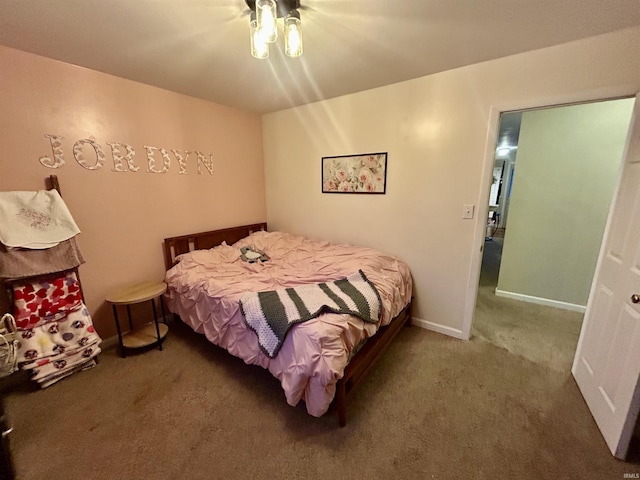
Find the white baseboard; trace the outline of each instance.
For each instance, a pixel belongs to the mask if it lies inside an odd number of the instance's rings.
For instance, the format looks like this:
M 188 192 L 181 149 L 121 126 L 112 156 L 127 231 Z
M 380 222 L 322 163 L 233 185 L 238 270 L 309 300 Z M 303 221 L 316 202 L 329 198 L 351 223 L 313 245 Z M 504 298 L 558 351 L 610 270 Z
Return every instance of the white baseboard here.
M 425 329 L 463 340 L 469 340 L 466 338 L 461 330 L 446 326 L 420 319 L 412 316 L 411 324 Z
M 580 305 L 549 299 L 522 294 L 496 289 L 495 291 L 495 295 L 501 297 L 542 305 L 574 311 L 582 313 L 586 312 L 586 306 Z

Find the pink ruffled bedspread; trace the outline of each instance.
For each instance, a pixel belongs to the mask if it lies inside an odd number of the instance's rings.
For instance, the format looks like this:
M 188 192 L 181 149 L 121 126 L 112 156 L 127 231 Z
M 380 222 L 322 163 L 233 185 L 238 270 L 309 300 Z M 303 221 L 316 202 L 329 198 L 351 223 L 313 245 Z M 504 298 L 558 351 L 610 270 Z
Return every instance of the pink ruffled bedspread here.
M 280 232 L 257 232 L 231 246 L 224 244 L 209 250 L 198 250 L 178 257 L 179 263 L 166 273 L 167 290 L 166 297 L 168 307 L 197 332 L 205 334 L 209 341 L 224 348 L 247 363 L 259 365 L 267 369 L 280 381 L 289 404 L 294 406 L 303 398 L 309 414 L 318 417 L 326 413 L 335 394 L 336 383 L 343 375 L 344 370 L 355 348 L 398 315 L 411 299 L 412 281 L 408 265 L 392 256 L 369 248 L 315 241 L 303 237 Z M 377 324 L 368 323 L 354 316 L 328 313 L 292 327 L 276 357 L 271 360 L 260 350 L 257 335 L 246 326 L 239 305 L 240 298 L 246 291 L 263 291 L 338 280 L 354 273 L 361 269 L 378 290 L 382 301 L 381 323 Z M 240 248 L 244 246 L 252 246 L 266 253 L 271 259 L 263 263 L 249 263 L 240 259 Z

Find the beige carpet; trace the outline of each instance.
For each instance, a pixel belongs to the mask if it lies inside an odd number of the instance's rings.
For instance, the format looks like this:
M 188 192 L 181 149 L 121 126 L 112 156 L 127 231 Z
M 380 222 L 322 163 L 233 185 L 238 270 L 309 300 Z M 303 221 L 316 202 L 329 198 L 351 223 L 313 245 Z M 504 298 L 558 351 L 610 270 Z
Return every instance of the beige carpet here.
M 463 342 L 414 327 L 406 328 L 350 401 L 347 427 L 339 428 L 334 414 L 317 419 L 307 415 L 302 405 L 294 408 L 287 405 L 279 385 L 265 370 L 249 366 L 212 345 L 183 325 L 173 323 L 163 351 L 153 350 L 121 360 L 113 349 L 106 349 L 97 368 L 76 374 L 42 391 L 18 384 L 5 398 L 7 413 L 14 427 L 11 438 L 18 479 L 326 479 L 614 479 L 640 471 L 640 465 L 617 461 L 609 453 L 570 376 L 478 339 Z
M 583 318 L 582 313 L 519 301 L 496 296 L 494 292 L 497 284 L 503 242 L 504 238 L 494 237 L 493 241 L 486 241 L 484 245 L 483 261 L 472 334 L 476 337 L 556 371 L 566 373 L 570 371 L 577 345 Z

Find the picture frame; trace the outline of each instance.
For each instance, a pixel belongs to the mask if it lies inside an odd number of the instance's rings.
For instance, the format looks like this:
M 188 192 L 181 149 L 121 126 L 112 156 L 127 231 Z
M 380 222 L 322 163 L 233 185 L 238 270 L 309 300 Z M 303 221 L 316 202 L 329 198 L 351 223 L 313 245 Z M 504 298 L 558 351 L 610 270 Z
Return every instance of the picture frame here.
M 322 193 L 343 193 L 366 194 L 386 194 L 387 152 L 377 152 L 353 155 L 331 156 L 322 157 L 321 166 L 322 172 Z

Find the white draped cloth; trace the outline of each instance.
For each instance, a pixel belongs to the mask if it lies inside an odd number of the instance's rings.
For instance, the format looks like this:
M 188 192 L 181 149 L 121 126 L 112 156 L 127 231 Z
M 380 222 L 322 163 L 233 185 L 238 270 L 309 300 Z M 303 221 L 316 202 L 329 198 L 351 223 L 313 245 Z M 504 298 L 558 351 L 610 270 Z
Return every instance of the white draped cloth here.
M 22 191 L 0 192 L 0 242 L 9 248 L 48 249 L 77 235 L 80 231 L 63 200 L 56 190 L 42 190 L 40 191 Z

